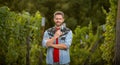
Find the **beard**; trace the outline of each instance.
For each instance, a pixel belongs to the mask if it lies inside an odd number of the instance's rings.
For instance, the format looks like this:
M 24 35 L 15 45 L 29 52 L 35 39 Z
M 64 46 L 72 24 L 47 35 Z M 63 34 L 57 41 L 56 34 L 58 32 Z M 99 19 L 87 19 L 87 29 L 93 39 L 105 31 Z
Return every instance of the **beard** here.
M 56 23 L 56 26 L 60 26 L 64 23 Z

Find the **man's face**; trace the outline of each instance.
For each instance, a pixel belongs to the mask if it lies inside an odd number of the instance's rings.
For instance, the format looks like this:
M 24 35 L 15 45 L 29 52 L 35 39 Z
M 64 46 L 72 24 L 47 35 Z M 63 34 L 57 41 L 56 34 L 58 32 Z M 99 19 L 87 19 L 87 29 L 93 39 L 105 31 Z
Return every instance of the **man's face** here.
M 55 14 L 54 21 L 56 26 L 61 26 L 61 25 L 64 21 L 64 19 L 62 15 L 58 14 L 56 16 Z

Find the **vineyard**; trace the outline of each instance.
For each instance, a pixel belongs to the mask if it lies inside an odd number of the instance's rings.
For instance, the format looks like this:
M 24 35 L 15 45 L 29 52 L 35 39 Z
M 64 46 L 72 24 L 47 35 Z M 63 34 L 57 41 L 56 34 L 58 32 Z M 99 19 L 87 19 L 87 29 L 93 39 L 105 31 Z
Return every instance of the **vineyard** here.
M 0 7 L 0 65 L 46 65 L 46 49 L 42 47 L 41 42 L 42 42 L 43 32 L 44 31 L 42 26 L 41 23 L 42 17 L 40 12 L 38 11 L 33 15 L 28 12 L 24 11 L 21 13 L 17 13 L 13 11 L 11 11 L 8 7 L 4 6 L 5 7 Z M 115 30 L 116 12 L 117 6 L 113 0 L 110 0 L 110 11 L 107 13 L 105 9 L 103 7 L 104 14 L 106 14 L 106 23 L 103 25 L 97 25 L 97 29 L 93 29 L 93 25 L 95 25 L 90 20 L 88 25 L 83 27 L 77 26 L 73 32 L 73 39 L 72 44 L 70 48 L 70 55 L 71 61 L 70 65 L 113 65 L 114 57 L 114 53 L 115 35 Z

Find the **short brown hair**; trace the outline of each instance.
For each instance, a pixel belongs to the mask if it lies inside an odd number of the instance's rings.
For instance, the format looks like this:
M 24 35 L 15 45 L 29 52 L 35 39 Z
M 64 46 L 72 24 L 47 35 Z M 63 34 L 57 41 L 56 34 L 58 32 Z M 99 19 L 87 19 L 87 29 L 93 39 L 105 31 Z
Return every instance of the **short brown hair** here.
M 63 16 L 64 18 L 64 13 L 61 11 L 56 11 L 54 14 L 54 18 L 55 16 L 55 15 L 59 14 Z

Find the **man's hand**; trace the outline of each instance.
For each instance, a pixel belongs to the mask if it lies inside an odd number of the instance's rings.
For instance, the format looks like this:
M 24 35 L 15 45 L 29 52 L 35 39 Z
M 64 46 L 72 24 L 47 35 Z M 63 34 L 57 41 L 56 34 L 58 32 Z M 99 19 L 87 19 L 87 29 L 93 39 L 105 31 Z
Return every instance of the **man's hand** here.
M 60 37 L 61 34 L 62 36 L 62 32 L 59 30 L 57 30 L 54 36 L 56 38 Z

